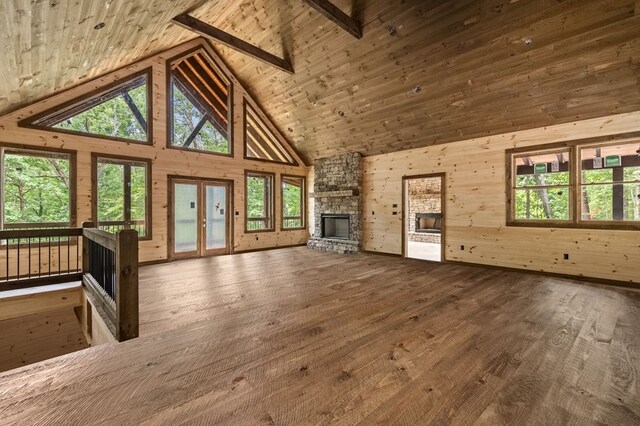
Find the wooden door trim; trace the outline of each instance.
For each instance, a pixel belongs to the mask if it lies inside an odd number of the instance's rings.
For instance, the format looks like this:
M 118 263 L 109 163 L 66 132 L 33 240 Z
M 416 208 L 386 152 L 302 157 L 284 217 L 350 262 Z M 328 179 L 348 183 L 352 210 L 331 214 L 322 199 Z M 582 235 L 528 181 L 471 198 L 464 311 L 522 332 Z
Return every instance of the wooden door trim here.
M 408 181 L 410 180 L 428 178 L 441 178 L 441 210 L 442 218 L 441 245 L 441 261 L 436 263 L 446 263 L 447 261 L 445 257 L 447 220 L 446 209 L 446 172 L 441 172 L 439 173 L 435 173 L 415 175 L 406 175 L 402 177 L 402 234 L 402 244 L 401 255 L 403 258 L 407 258 L 406 248 L 407 240 L 406 217 L 408 214 L 408 208 L 404 209 L 407 204 Z

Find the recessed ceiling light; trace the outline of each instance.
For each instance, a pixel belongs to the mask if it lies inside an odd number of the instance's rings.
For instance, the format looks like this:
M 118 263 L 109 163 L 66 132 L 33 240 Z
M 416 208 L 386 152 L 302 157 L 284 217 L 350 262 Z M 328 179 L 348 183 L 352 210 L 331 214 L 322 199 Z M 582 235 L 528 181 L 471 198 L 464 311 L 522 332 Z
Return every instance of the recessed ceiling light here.
M 99 30 L 105 27 L 105 23 L 103 22 L 99 22 L 101 23 L 96 24 L 94 27 L 95 30 Z

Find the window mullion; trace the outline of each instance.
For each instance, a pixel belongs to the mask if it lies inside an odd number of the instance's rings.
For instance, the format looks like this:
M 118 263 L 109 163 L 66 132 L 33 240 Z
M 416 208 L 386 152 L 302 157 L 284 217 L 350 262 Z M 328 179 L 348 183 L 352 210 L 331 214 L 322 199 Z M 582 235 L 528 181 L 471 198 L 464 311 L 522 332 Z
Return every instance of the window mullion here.
M 125 227 L 131 228 L 131 164 L 124 164 L 124 215 Z

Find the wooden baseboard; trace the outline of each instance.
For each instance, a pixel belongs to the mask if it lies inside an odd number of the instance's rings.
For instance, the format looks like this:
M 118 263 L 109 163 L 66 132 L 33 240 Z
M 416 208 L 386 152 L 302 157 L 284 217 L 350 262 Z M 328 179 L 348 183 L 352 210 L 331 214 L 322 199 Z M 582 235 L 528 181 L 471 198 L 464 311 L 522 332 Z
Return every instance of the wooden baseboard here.
M 366 250 L 362 250 L 362 253 L 377 255 L 387 256 L 392 257 L 402 258 L 402 255 L 400 254 L 394 253 L 382 252 Z
M 630 281 L 612 280 L 586 276 L 550 272 L 546 271 L 532 270 L 521 268 L 505 267 L 501 266 L 450 260 L 446 260 L 444 263 L 454 264 L 500 270 L 534 274 L 546 276 L 580 281 L 610 287 L 615 287 L 622 288 L 626 290 L 631 290 L 640 291 L 640 283 L 636 283 Z
M 289 248 L 306 246 L 308 244 L 306 243 L 302 243 L 300 244 L 288 245 L 284 246 L 270 247 L 257 249 L 253 249 L 236 251 L 235 250 L 233 254 L 239 254 L 255 252 L 266 251 L 271 250 L 275 250 Z

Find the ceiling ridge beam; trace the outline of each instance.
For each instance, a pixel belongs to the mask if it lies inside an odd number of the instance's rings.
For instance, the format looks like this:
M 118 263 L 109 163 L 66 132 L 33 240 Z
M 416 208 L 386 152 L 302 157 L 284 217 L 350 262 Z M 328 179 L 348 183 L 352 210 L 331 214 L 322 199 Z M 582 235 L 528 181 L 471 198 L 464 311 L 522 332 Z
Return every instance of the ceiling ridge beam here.
M 327 18 L 358 39 L 361 39 L 363 35 L 361 27 L 358 22 L 327 0 L 303 0 L 308 4 Z
M 229 47 L 275 67 L 290 74 L 295 74 L 292 65 L 286 60 L 278 57 L 234 36 L 195 18 L 187 14 L 182 14 L 173 18 L 173 23 L 198 34 L 208 39 L 219 42 Z

